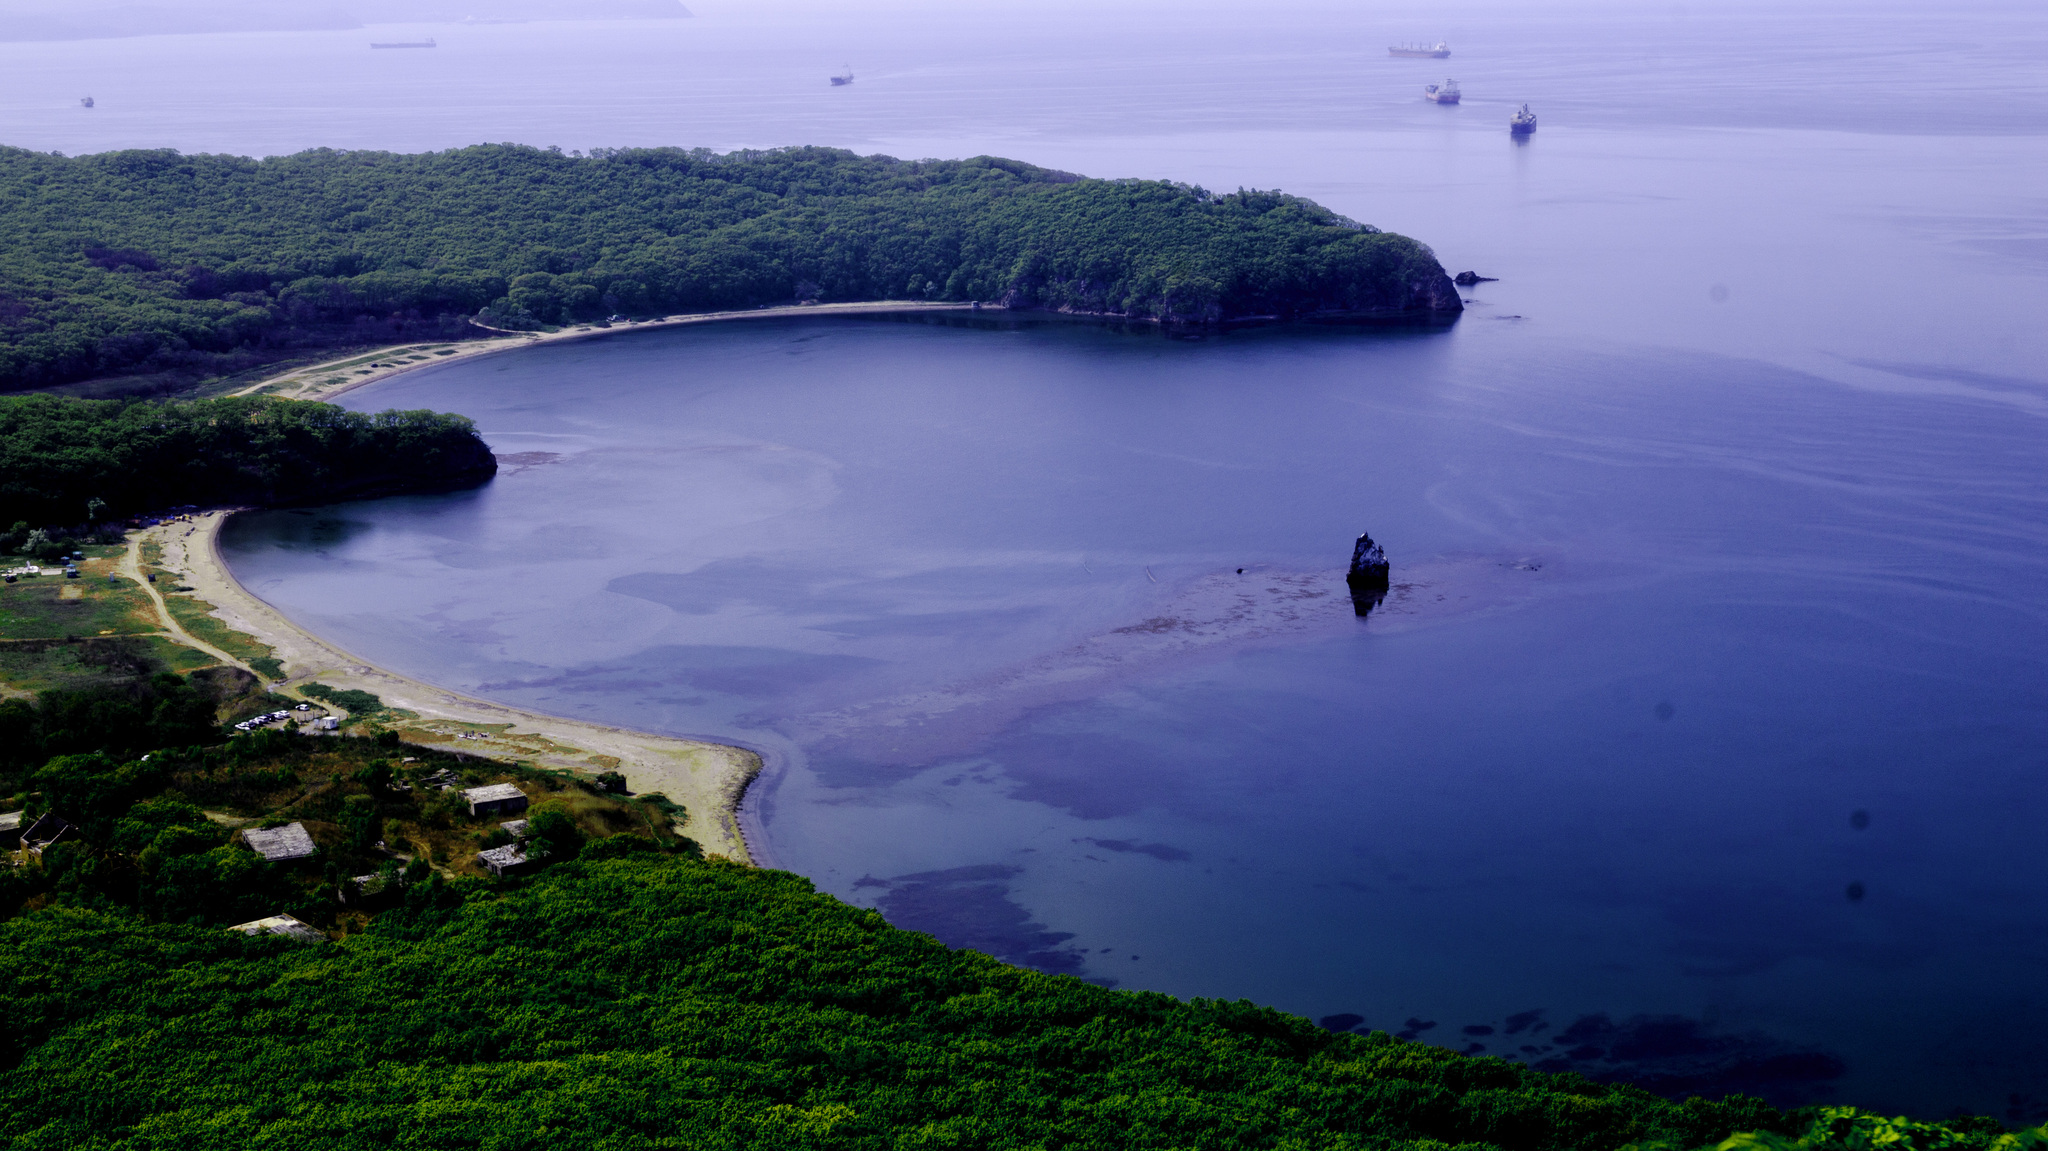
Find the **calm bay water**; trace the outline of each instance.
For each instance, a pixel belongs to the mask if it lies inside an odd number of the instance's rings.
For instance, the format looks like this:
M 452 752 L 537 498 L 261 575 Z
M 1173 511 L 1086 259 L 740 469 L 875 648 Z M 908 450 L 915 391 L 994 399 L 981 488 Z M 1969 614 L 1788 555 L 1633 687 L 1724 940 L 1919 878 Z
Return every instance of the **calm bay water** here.
M 1178 994 L 1228 996 L 1656 1086 L 2048 1118 L 2048 884 L 2038 850 L 2048 732 L 2042 462 L 2048 86 L 2037 66 L 2048 22 L 2031 8 L 1750 11 L 1582 7 L 1094 13 L 992 20 L 910 5 L 865 11 L 692 5 L 701 18 L 669 25 L 444 28 L 436 54 L 366 53 L 353 32 L 1 46 L 0 112 L 16 145 L 279 152 L 316 144 L 411 149 L 501 139 L 574 145 L 824 143 L 908 155 L 1006 154 L 1087 173 L 1282 187 L 1431 243 L 1450 266 L 1499 276 L 1449 332 L 1262 331 L 1184 342 L 1066 323 L 775 321 L 624 336 L 433 369 L 348 397 L 351 407 L 428 406 L 471 414 L 509 466 L 483 491 L 251 516 L 229 538 L 236 571 L 293 617 L 366 657 L 449 686 L 561 713 L 750 743 L 771 759 L 746 815 L 761 854 L 901 923 L 1039 967 Z M 1369 528 L 1417 587 L 1363 623 L 1328 596 L 1356 532 Z M 1450 38 L 1449 63 L 1385 60 L 1386 42 Z M 1423 106 L 1416 90 L 1448 71 L 1469 93 L 1463 108 Z M 1511 143 L 1505 115 L 1525 99 L 1545 118 L 1534 141 Z M 846 91 L 822 83 L 844 61 L 861 77 Z

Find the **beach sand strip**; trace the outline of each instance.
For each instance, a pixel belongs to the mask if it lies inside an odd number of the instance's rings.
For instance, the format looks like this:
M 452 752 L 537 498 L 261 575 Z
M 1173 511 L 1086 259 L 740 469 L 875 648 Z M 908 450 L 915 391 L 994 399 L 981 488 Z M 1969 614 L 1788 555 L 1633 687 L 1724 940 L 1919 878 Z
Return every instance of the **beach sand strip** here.
M 219 552 L 219 533 L 233 510 L 217 510 L 143 531 L 162 545 L 162 567 L 177 574 L 223 623 L 272 647 L 285 675 L 270 687 L 280 694 L 303 698 L 302 687 L 316 681 L 334 688 L 363 690 L 417 718 L 385 721 L 409 741 L 437 745 L 458 742 L 472 744 L 480 757 L 521 760 L 542 767 L 584 772 L 619 771 L 635 794 L 660 793 L 687 809 L 679 831 L 698 842 L 706 854 L 751 864 L 736 812 L 747 785 L 761 771 L 760 757 L 745 748 L 674 738 L 533 712 L 464 695 L 379 668 L 305 631 L 245 588 L 233 575 Z
M 424 341 L 390 346 L 268 376 L 229 393 L 238 396 L 265 394 L 287 399 L 327 401 L 355 389 L 425 367 L 556 342 L 601 338 L 627 332 L 719 322 L 803 317 L 977 311 L 972 304 L 932 303 L 912 301 L 880 301 L 851 303 L 792 305 L 734 311 L 691 314 L 615 323 L 607 327 L 572 325 L 553 332 L 519 332 L 476 327 L 495 334 L 485 338 L 450 341 Z

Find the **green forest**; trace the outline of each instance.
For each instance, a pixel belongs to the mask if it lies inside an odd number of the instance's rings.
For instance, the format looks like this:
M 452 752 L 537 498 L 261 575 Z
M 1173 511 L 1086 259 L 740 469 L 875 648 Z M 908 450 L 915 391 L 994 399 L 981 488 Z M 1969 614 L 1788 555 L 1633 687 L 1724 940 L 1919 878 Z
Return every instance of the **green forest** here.
M 1084 179 L 1010 160 L 906 161 L 813 147 L 742 153 L 626 148 L 579 155 L 512 145 L 485 145 L 423 155 L 319 150 L 267 160 L 156 150 L 73 157 L 0 148 L 0 388 L 34 387 L 116 373 L 237 371 L 293 347 L 460 336 L 474 315 L 495 328 L 527 329 L 618 314 L 642 316 L 803 301 L 963 300 L 1204 325 L 1252 318 L 1452 316 L 1463 306 L 1443 268 L 1422 243 L 1351 222 L 1309 201 L 1277 192 L 1219 193 L 1161 181 Z
M 311 946 L 90 906 L 56 906 L 0 924 L 0 979 L 10 1018 L 0 1043 L 0 1128 L 17 1148 L 614 1148 L 1390 1148 L 1543 1151 L 1679 1148 L 2025 1149 L 2048 1147 L 2040 1131 L 2014 1137 L 1990 1119 L 1911 1124 L 1838 1108 L 1784 1114 L 1752 1099 L 1667 1101 L 1642 1092 L 1374 1034 L 1336 1033 L 1248 1002 L 1184 1001 L 1031 972 L 890 927 L 877 914 L 818 895 L 797 876 L 599 844 L 527 881 L 425 881 L 362 932 Z
M 1643 1090 L 1388 1036 L 1337 1032 L 1249 1002 L 1175 999 L 1021 969 L 887 924 L 878 914 L 817 893 L 801 876 L 704 859 L 671 829 L 681 810 L 658 795 L 619 795 L 621 779 L 541 770 L 402 741 L 403 723 L 358 735 L 312 737 L 274 726 L 224 738 L 221 723 L 285 703 L 252 681 L 157 675 L 0 703 L 0 803 L 66 819 L 74 833 L 0 870 L 0 1138 L 20 1149 L 386 1148 L 463 1149 L 1057 1148 L 1486 1151 L 2048 1151 L 2048 1132 L 2012 1133 L 1985 1117 L 1919 1123 L 1835 1107 L 1783 1112 L 1753 1098 L 1667 1100 Z M 511 781 L 534 798 L 523 845 L 540 870 L 506 879 L 485 877 L 476 852 L 513 841 L 494 816 L 473 816 L 451 787 Z M 235 829 L 288 822 L 307 828 L 319 855 L 297 864 L 270 864 L 237 842 Z M 318 941 L 231 932 L 224 927 L 285 912 L 314 927 Z
M 174 403 L 29 395 L 0 398 L 0 529 L 0 552 L 57 550 L 63 545 L 58 533 L 48 531 L 33 545 L 27 535 L 48 526 L 96 523 L 180 505 L 273 504 L 481 484 L 496 472 L 496 460 L 466 417 L 423 411 L 388 411 L 369 416 L 321 403 L 253 397 Z

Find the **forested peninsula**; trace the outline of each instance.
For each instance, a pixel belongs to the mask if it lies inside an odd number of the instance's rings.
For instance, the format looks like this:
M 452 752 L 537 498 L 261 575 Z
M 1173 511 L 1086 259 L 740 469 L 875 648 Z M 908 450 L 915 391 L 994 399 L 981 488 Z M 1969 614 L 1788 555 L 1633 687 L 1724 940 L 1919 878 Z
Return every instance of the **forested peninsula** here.
M 1202 326 L 1257 319 L 1448 319 L 1463 308 L 1455 287 L 1428 248 L 1280 192 L 1215 192 L 1162 181 L 1086 179 L 1010 160 L 906 161 L 815 147 L 717 154 L 701 149 L 601 149 L 585 155 L 513 145 L 484 145 L 425 155 L 319 150 L 266 160 L 134 150 L 77 157 L 0 148 L 0 388 L 27 388 L 125 372 L 233 372 L 276 357 L 285 348 L 461 336 L 475 316 L 491 327 L 532 329 L 561 323 L 807 301 L 948 300 Z
M 496 474 L 496 459 L 466 417 L 423 411 L 350 412 L 328 404 L 259 397 L 225 398 L 180 403 L 105 400 L 35 395 L 0 397 L 0 526 L 13 525 L 0 540 L 0 552 L 25 546 L 11 536 L 34 529 L 98 524 L 180 505 L 278 504 L 473 486 Z

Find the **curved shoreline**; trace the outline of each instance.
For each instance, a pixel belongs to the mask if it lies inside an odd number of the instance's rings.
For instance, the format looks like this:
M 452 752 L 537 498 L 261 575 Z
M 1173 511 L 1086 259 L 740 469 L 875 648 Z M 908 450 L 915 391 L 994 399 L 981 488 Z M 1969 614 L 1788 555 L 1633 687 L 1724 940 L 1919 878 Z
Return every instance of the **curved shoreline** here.
M 862 315 L 994 311 L 1001 315 L 1002 309 L 977 309 L 974 304 L 932 303 L 912 301 L 881 301 L 834 304 L 792 305 L 736 311 L 687 314 L 619 324 L 608 327 L 576 326 L 549 333 L 499 331 L 500 335 L 473 341 L 418 341 L 387 346 L 382 352 L 362 353 L 269 376 L 229 393 L 238 396 L 266 393 L 283 398 L 322 401 L 428 367 L 547 344 L 601 338 L 629 332 L 755 319 L 770 319 L 827 315 Z M 446 345 L 455 349 L 453 354 L 365 369 L 349 367 L 353 364 L 378 361 L 397 349 L 409 350 Z M 343 370 L 362 377 L 329 384 L 317 379 Z
M 227 520 L 241 508 L 203 512 L 190 524 L 169 523 L 142 532 L 163 544 L 163 566 L 177 572 L 227 625 L 271 647 L 287 673 L 271 690 L 296 696 L 298 687 L 316 680 L 339 689 L 363 689 L 416 716 L 399 724 L 410 743 L 453 743 L 458 736 L 482 736 L 477 753 L 579 771 L 619 770 L 635 793 L 662 793 L 686 809 L 680 832 L 699 842 L 705 853 L 753 864 L 736 812 L 748 786 L 762 772 L 762 757 L 746 748 L 709 741 L 671 738 L 618 727 L 545 714 L 464 695 L 372 665 L 296 625 L 238 581 L 220 553 L 219 535 Z
M 542 758 L 582 771 L 598 767 L 591 754 L 615 758 L 634 792 L 659 791 L 686 809 L 682 833 L 696 840 L 707 853 L 754 865 L 739 812 L 750 784 L 765 770 L 761 753 L 735 744 L 673 738 L 538 713 L 463 695 L 372 665 L 296 625 L 238 581 L 219 550 L 219 536 L 229 517 L 241 509 L 226 509 L 198 516 L 188 539 L 174 536 L 171 524 L 158 528 L 169 565 L 175 547 L 182 553 L 180 567 L 197 596 L 215 606 L 215 616 L 273 648 L 288 672 L 272 689 L 296 696 L 295 685 L 313 681 L 370 691 L 387 702 L 449 727 L 526 727 L 520 734 L 564 750 Z M 361 377 L 327 385 L 319 380 L 353 363 L 376 362 L 391 354 L 389 349 L 289 370 L 236 390 L 234 395 L 271 394 L 284 398 L 322 401 L 428 367 L 554 343 L 606 337 L 632 331 L 730 321 L 819 316 L 979 311 L 974 305 L 891 301 L 792 306 L 684 315 L 599 328 L 582 326 L 549 333 L 505 333 L 499 338 L 456 343 L 454 354 L 351 371 Z M 434 346 L 432 341 L 390 348 Z

